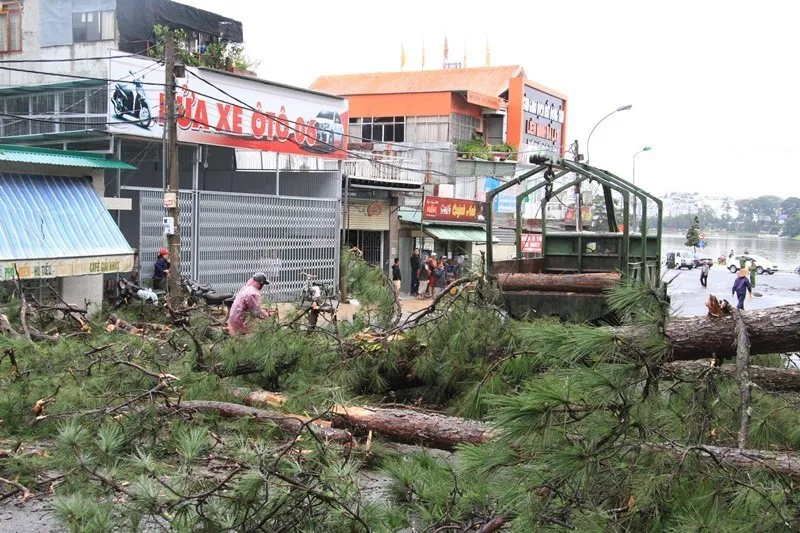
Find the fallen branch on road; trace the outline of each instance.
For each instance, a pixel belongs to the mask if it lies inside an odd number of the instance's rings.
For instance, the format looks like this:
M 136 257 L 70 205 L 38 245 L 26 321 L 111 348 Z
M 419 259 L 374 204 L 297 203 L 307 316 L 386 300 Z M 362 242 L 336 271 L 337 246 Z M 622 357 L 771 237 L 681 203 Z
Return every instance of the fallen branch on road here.
M 439 448 L 451 449 L 460 444 L 481 444 L 486 442 L 494 435 L 489 427 L 482 422 L 430 412 L 401 408 L 388 408 L 382 407 L 333 405 L 330 410 L 333 415 L 332 428 L 344 428 L 354 430 L 361 435 L 371 431 L 382 435 L 392 440 L 411 443 L 422 443 Z M 233 395 L 240 398 L 248 405 L 266 405 L 279 408 L 287 399 L 279 394 L 266 391 L 255 391 L 248 393 L 241 389 L 228 389 Z
M 299 432 L 306 423 L 311 432 L 327 440 L 353 444 L 354 439 L 351 433 L 345 430 L 316 424 L 310 424 L 309 418 L 285 414 L 231 403 L 214 401 L 184 401 L 175 407 L 184 410 L 219 414 L 219 415 L 226 418 L 251 418 L 256 420 L 273 422 L 284 431 Z

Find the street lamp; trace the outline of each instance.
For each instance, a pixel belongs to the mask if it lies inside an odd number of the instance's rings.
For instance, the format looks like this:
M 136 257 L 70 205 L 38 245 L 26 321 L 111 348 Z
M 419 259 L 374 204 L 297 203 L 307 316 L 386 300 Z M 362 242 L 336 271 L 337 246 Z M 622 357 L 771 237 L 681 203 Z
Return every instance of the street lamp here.
M 590 160 L 589 155 L 590 155 L 589 150 L 589 145 L 592 135 L 595 130 L 599 125 L 601 123 L 612 115 L 618 112 L 630 110 L 633 106 L 629 104 L 630 105 L 625 105 L 618 108 L 602 118 L 600 121 L 598 121 L 592 129 L 587 139 L 587 145 L 586 149 L 587 153 L 586 164 L 588 164 Z
M 632 183 L 635 187 L 635 167 L 636 157 L 640 154 L 644 152 L 650 151 L 652 148 L 649 146 L 645 146 L 640 150 L 633 155 L 632 181 Z M 637 208 L 637 197 L 638 196 L 634 195 L 633 202 L 633 222 L 632 227 L 634 231 L 636 230 Z

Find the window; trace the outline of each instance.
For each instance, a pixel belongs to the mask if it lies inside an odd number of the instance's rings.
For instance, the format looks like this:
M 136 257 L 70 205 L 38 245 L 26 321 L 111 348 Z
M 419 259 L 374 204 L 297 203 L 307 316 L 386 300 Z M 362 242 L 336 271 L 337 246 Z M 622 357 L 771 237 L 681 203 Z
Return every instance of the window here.
M 456 113 L 451 114 L 451 141 L 455 142 L 463 140 L 470 140 L 474 137 L 476 130 L 481 124 L 481 120 L 475 117 Z
M 6 53 L 22 51 L 21 9 L 21 5 L 19 1 L 0 1 L 0 32 L 0 53 Z
M 107 118 L 107 87 L 103 85 L 97 87 L 35 93 L 29 95 L 0 97 L 0 111 L 7 115 L 0 120 L 0 137 L 92 129 L 104 129 Z M 45 120 L 54 122 L 41 122 Z
M 73 14 L 72 26 L 73 30 L 73 42 L 88 42 L 104 40 L 114 40 L 116 36 L 115 33 L 115 13 L 112 9 L 108 11 L 99 11 L 76 13 Z
M 404 142 L 405 138 L 405 117 L 378 117 L 374 118 L 350 118 L 350 134 L 354 141 L 371 142 Z
M 421 117 L 408 117 L 406 122 L 404 135 L 407 142 L 440 142 L 449 140 L 449 136 L 450 116 L 423 116 Z

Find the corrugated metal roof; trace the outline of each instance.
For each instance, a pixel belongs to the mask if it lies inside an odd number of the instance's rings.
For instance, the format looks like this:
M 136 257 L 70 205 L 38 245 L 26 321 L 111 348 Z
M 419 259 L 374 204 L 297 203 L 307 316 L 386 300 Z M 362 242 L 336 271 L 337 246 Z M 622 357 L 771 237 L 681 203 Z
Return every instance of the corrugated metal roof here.
M 90 181 L 84 178 L 75 178 L 1 173 L 0 179 L 0 261 L 108 256 L 134 253 L 95 191 Z
M 0 145 L 0 162 L 37 164 L 42 165 L 51 165 L 88 168 L 115 169 L 129 170 L 137 168 L 119 160 L 107 159 L 101 154 L 40 148 L 35 148 L 22 146 Z
M 344 75 L 321 76 L 311 85 L 311 89 L 343 96 L 373 94 L 473 91 L 492 96 L 498 96 L 507 90 L 510 79 L 525 73 L 520 65 L 506 66 L 434 70 L 356 74 Z

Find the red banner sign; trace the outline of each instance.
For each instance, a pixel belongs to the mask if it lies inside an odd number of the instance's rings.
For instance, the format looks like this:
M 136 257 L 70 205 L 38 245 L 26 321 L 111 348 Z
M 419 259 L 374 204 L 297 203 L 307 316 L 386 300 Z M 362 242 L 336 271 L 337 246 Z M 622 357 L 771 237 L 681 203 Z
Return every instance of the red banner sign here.
M 423 210 L 423 219 L 430 221 L 434 220 L 443 221 L 472 222 L 483 222 L 483 215 L 484 203 L 470 200 L 436 197 L 426 197 Z
M 523 234 L 522 237 L 522 251 L 529 253 L 542 253 L 542 234 Z
M 177 80 L 176 105 L 179 142 L 202 144 L 340 159 L 347 158 L 348 103 L 345 99 L 304 91 L 249 77 L 233 76 L 220 72 L 186 67 L 186 77 Z M 109 60 L 109 132 L 155 139 L 162 139 L 166 112 L 166 97 L 163 91 L 164 67 L 150 59 L 133 56 Z

